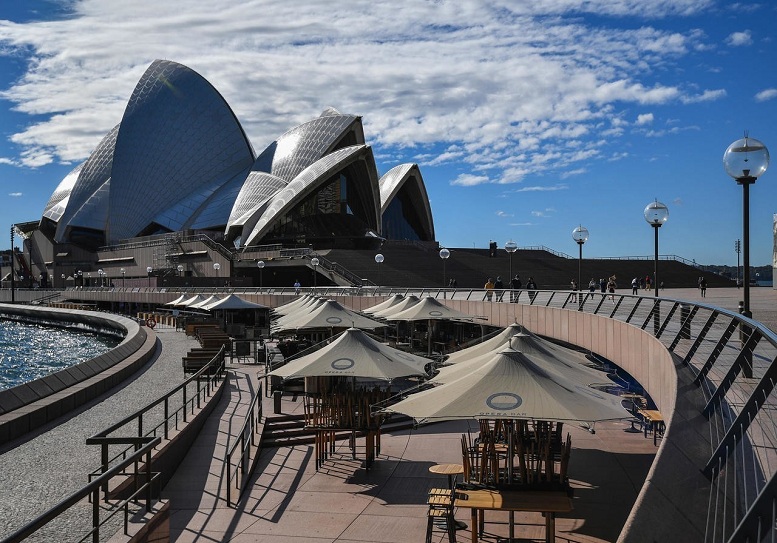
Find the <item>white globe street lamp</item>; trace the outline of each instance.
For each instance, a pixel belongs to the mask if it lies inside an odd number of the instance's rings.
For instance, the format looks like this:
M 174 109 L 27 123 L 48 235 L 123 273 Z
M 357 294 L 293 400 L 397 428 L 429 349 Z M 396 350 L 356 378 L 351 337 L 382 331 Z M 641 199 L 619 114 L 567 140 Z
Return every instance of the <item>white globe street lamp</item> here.
M 446 248 L 442 248 L 439 252 L 439 256 L 442 260 L 443 264 L 443 288 L 447 286 L 446 281 L 446 266 L 445 268 L 446 261 L 450 256 L 450 251 Z
M 644 215 L 646 222 L 654 228 L 654 235 L 655 241 L 654 246 L 655 250 L 654 255 L 654 276 L 653 278 L 655 290 L 655 296 L 659 297 L 659 278 L 657 273 L 659 256 L 659 236 L 658 229 L 669 219 L 669 212 L 666 205 L 656 200 L 647 206 L 644 211 Z
M 378 270 L 380 269 L 380 265 L 384 262 L 384 255 L 380 253 L 379 253 L 375 255 L 374 259 L 375 261 L 378 266 Z M 378 282 L 380 282 L 379 276 L 381 275 L 378 271 Z
M 589 231 L 581 225 L 580 225 L 572 231 L 573 240 L 577 243 L 579 248 L 578 271 L 577 287 L 579 292 L 582 290 L 582 275 L 581 271 L 582 265 L 582 257 L 583 245 L 589 238 Z M 582 310 L 582 297 L 579 297 L 580 303 L 580 310 Z
M 257 268 L 259 269 L 260 277 L 260 289 L 262 288 L 263 276 L 263 270 L 265 266 L 265 262 L 260 260 L 256 262 Z
M 749 229 L 749 186 L 755 182 L 767 170 L 770 160 L 769 151 L 763 143 L 745 134 L 745 137 L 734 142 L 726 149 L 723 158 L 723 164 L 726 171 L 735 181 L 743 187 L 743 231 L 742 242 L 743 264 L 743 288 L 744 306 L 743 315 L 749 318 L 753 316 L 750 310 L 750 300 Z

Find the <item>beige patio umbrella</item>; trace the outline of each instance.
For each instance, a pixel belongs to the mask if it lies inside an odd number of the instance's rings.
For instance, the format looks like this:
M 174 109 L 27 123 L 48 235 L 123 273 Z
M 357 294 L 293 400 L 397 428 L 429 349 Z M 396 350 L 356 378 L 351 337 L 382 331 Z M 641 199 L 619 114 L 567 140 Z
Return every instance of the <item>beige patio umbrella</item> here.
M 304 307 L 312 301 L 319 299 L 317 295 L 307 293 L 287 303 L 277 307 L 272 310 L 273 314 L 277 316 L 283 316 L 292 313 L 301 307 Z
M 179 307 L 190 307 L 193 305 L 203 301 L 207 298 L 201 294 L 197 294 L 183 301 L 178 304 Z
M 456 364 L 463 361 L 467 361 L 485 354 L 491 354 L 505 347 L 508 343 L 511 337 L 524 331 L 524 327 L 516 323 L 513 323 L 491 338 L 468 348 L 457 351 L 449 355 L 444 364 Z
M 207 309 L 206 305 L 207 306 L 216 302 L 221 299 L 217 296 L 213 295 L 201 301 L 187 306 L 192 309 Z
M 382 302 L 368 308 L 362 310 L 363 313 L 374 314 L 384 310 L 390 308 L 400 302 L 405 297 L 401 294 L 394 294 L 387 299 Z
M 285 323 L 292 322 L 305 315 L 307 315 L 326 302 L 325 298 L 317 297 L 311 297 L 305 304 L 301 305 L 288 313 L 277 318 L 274 323 L 273 326 L 280 328 L 284 327 Z
M 497 353 L 506 348 L 510 348 L 527 356 L 539 366 L 547 371 L 586 387 L 603 382 L 606 378 L 606 373 L 585 365 L 587 361 L 586 357 L 572 350 L 557 346 L 526 331 L 522 331 L 513 335 L 499 348 L 483 353 L 468 360 L 459 362 L 453 365 L 440 368 L 439 373 L 430 382 L 437 384 L 449 383 L 475 370 L 479 366 L 488 361 Z
M 165 305 L 172 306 L 176 306 L 188 298 L 188 296 L 184 294 L 182 294 L 182 295 L 174 300 L 171 301 L 164 304 Z
M 439 420 L 464 419 L 514 419 L 586 423 L 591 429 L 596 421 L 624 419 L 632 415 L 622 407 L 620 397 L 595 390 L 555 373 L 549 371 L 531 357 L 507 347 L 478 367 L 450 382 L 415 394 L 381 411 L 401 413 L 412 417 L 422 424 Z
M 269 309 L 267 306 L 246 300 L 234 294 L 232 294 L 222 299 L 218 299 L 208 304 L 201 306 L 210 311 L 215 310 L 229 310 L 252 309 Z
M 336 376 L 359 377 L 390 381 L 396 378 L 414 375 L 426 375 L 425 366 L 430 363 L 429 359 L 404 352 L 387 346 L 372 339 L 361 330 L 356 328 L 349 328 L 329 345 L 308 355 L 293 360 L 268 374 L 288 379 L 303 377 L 327 377 Z
M 387 320 L 394 321 L 412 321 L 425 320 L 429 321 L 428 348 L 428 353 L 431 354 L 432 336 L 431 332 L 432 326 L 432 321 L 438 320 L 439 321 L 474 322 L 475 317 L 449 307 L 430 296 L 428 296 L 418 302 L 405 310 L 399 312 L 384 316 Z
M 391 315 L 402 311 L 418 303 L 420 300 L 416 295 L 408 295 L 393 305 L 372 314 L 376 317 L 387 318 Z
M 301 315 L 297 318 L 274 325 L 273 332 L 278 333 L 308 329 L 326 329 L 355 327 L 365 329 L 374 329 L 386 326 L 386 324 L 368 318 L 356 312 L 344 307 L 334 300 L 328 300 L 310 312 Z

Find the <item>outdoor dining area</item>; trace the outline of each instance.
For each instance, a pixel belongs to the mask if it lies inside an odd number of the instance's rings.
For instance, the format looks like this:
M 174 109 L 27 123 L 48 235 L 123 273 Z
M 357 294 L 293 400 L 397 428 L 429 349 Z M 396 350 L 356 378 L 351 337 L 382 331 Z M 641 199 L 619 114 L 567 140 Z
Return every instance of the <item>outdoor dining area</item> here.
M 317 331 L 322 341 L 268 373 L 283 380 L 304 379 L 305 425 L 315 432 L 315 469 L 335 459 L 336 442 L 346 439 L 352 460 L 364 448 L 364 466 L 368 471 L 380 457 L 382 426 L 396 416 L 410 417 L 418 427 L 440 421 L 477 420 L 477 431 L 460 435 L 461 463 L 444 462 L 430 466 L 429 472 L 448 476 L 448 486 L 429 489 L 427 542 L 442 528 L 450 541 L 455 541 L 456 530 L 463 528 L 454 518 L 454 511 L 462 508 L 471 510 L 470 528 L 472 541 L 478 541 L 489 521 L 489 511 L 508 511 L 510 537 L 512 541 L 515 512 L 535 512 L 544 516 L 545 541 L 555 541 L 555 515 L 573 510 L 573 497 L 568 478 L 573 439 L 563 430 L 570 424 L 594 434 L 596 422 L 628 419 L 632 415 L 623 407 L 623 399 L 593 386 L 609 382 L 606 373 L 592 366 L 586 356 L 542 339 L 517 324 L 491 334 L 486 340 L 441 358 L 428 344 L 414 353 L 393 347 L 390 341 L 381 341 L 379 330 L 393 319 L 423 320 L 430 324 L 436 318 L 472 324 L 474 317 L 442 310 L 425 300 L 389 299 L 373 309 L 357 313 L 334 302 L 310 297 L 292 302 L 279 310 L 272 328 L 276 334 L 302 334 Z M 364 436 L 363 447 L 356 440 Z

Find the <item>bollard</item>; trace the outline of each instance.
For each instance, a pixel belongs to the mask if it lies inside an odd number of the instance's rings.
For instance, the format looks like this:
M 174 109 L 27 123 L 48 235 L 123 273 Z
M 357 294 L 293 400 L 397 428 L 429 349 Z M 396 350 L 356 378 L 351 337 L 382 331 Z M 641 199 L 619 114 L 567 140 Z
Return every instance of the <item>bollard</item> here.
M 273 402 L 274 414 L 281 414 L 282 412 L 281 407 L 281 403 L 282 391 L 276 390 L 273 394 Z

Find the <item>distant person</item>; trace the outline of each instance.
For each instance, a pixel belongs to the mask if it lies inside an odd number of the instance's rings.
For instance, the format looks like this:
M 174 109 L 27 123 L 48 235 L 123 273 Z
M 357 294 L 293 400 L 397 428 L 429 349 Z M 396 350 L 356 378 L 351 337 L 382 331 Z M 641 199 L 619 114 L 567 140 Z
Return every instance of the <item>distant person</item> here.
M 607 289 L 607 282 L 604 278 L 600 278 L 599 280 L 600 292 L 602 293 L 606 293 Z
M 485 300 L 490 302 L 492 301 L 494 285 L 493 279 L 490 276 L 484 286 L 485 291 Z
M 593 293 L 594 292 L 596 291 L 597 284 L 596 280 L 592 277 L 588 284 L 589 292 Z
M 529 296 L 532 303 L 533 303 L 537 293 L 536 292 L 537 286 L 533 278 L 533 277 L 530 276 L 527 282 L 526 287 L 529 292 Z
M 501 276 L 497 276 L 496 280 L 494 284 L 494 287 L 497 292 L 496 296 L 498 302 L 502 302 L 504 294 L 504 284 L 502 280 Z
M 575 279 L 571 279 L 571 291 L 572 289 L 571 300 L 573 302 L 577 302 L 578 283 Z
M 703 276 L 699 278 L 699 288 L 701 293 L 701 297 L 706 297 L 706 291 L 707 285 L 706 280 Z
M 645 290 L 648 290 L 648 292 L 651 288 L 651 278 L 648 274 L 645 278 Z
M 297 280 L 295 280 L 295 282 L 293 286 L 295 291 L 296 296 L 297 295 L 300 293 L 301 285 L 299 281 Z
M 610 295 L 610 300 L 614 302 L 615 301 L 614 296 L 615 291 L 617 287 L 616 279 L 616 275 L 613 275 L 608 278 L 607 285 L 607 291 Z
M 638 294 L 639 285 L 639 281 L 637 277 L 634 277 L 631 282 L 632 288 L 632 294 L 634 295 Z
M 519 291 L 522 287 L 522 283 L 518 273 L 511 280 L 511 287 L 513 292 L 511 292 L 511 302 L 517 302 L 520 295 L 520 293 L 514 291 Z

